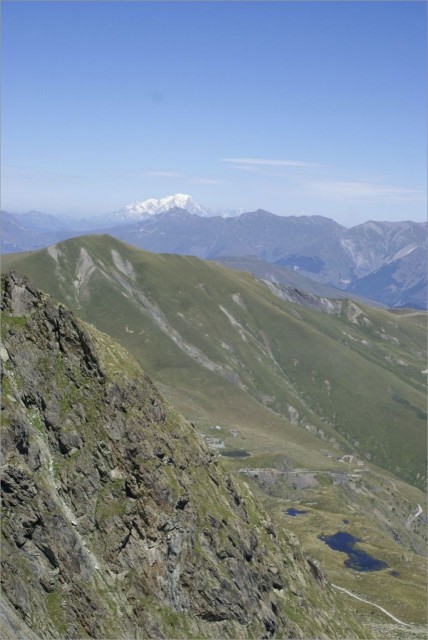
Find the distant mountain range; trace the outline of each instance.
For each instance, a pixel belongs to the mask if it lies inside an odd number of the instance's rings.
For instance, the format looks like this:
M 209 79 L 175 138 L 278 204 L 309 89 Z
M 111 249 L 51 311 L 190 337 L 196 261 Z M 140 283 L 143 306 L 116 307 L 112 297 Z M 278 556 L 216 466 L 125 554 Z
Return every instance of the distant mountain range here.
M 426 307 L 427 296 L 426 273 L 426 266 L 427 256 L 425 247 L 419 246 L 407 254 L 380 267 L 366 276 L 359 279 L 348 287 L 348 291 L 370 298 L 376 295 L 378 300 L 391 307 L 397 307 L 410 306 L 422 309 Z M 382 292 L 381 297 L 378 292 Z
M 223 209 L 214 211 L 206 206 L 195 202 L 191 195 L 178 193 L 177 194 L 157 199 L 153 198 L 142 201 L 136 201 L 126 205 L 119 210 L 105 215 L 79 220 L 79 225 L 85 225 L 85 228 L 94 228 L 94 226 L 105 228 L 124 223 L 140 222 L 168 211 L 174 208 L 184 209 L 190 213 L 202 217 L 208 217 L 219 216 L 223 218 L 233 217 L 244 213 L 244 209 Z
M 65 222 L 59 218 L 33 211 L 27 214 L 2 213 L 2 253 L 11 253 L 37 249 L 80 234 L 107 232 L 114 237 L 152 252 L 192 255 L 205 259 L 242 258 L 253 256 L 266 263 L 264 270 L 274 267 L 281 267 L 305 278 L 299 282 L 309 294 L 314 282 L 362 296 L 392 307 L 411 307 L 423 309 L 427 307 L 426 246 L 426 223 L 369 221 L 349 229 L 328 218 L 321 216 L 278 216 L 260 209 L 249 213 L 224 212 L 216 216 L 206 207 L 196 204 L 190 196 L 181 194 L 164 198 L 148 200 L 127 205 L 118 212 L 99 218 Z M 315 290 L 316 295 L 323 295 L 322 290 Z
M 255 256 L 266 262 L 287 268 L 313 281 L 359 294 L 390 306 L 426 308 L 426 224 L 413 222 L 369 222 L 347 229 L 330 219 L 320 216 L 279 216 L 260 210 L 231 218 L 202 218 L 179 208 L 175 208 L 142 222 L 114 227 L 108 230 L 113 236 L 141 248 L 155 252 L 187 254 L 206 259 Z M 384 276 L 378 269 L 389 267 Z M 358 282 L 364 277 L 361 290 Z
M 31 211 L 25 214 L 17 214 L 1 211 L 1 253 L 12 253 L 37 249 L 54 243 L 78 234 L 78 232 L 68 227 L 68 225 L 60 219 L 52 215 Z

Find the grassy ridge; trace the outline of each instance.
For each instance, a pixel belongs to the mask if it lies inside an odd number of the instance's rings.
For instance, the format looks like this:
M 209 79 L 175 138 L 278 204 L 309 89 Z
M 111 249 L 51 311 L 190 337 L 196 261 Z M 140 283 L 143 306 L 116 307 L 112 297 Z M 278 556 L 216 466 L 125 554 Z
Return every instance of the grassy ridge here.
M 275 296 L 264 285 L 248 274 L 228 270 L 220 265 L 185 256 L 150 254 L 124 244 L 108 236 L 88 236 L 63 242 L 54 249 L 9 256 L 3 258 L 3 269 L 14 268 L 29 275 L 36 284 L 75 309 L 80 316 L 121 341 L 142 363 L 148 372 L 166 387 L 179 389 L 184 398 L 180 405 L 199 406 L 201 413 L 214 420 L 220 398 L 239 395 L 238 404 L 248 402 L 248 395 L 263 406 L 329 438 L 334 438 L 349 451 L 354 451 L 419 486 L 425 482 L 425 380 L 424 369 L 425 333 L 422 315 L 391 314 L 382 310 L 363 307 L 347 301 L 337 301 L 334 315 L 298 307 Z

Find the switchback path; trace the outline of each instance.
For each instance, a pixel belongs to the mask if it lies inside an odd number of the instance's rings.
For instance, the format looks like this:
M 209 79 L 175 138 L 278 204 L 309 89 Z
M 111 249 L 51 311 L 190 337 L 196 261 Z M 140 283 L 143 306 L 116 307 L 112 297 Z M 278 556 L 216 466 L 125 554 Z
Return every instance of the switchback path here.
M 368 604 L 375 607 L 379 609 L 388 616 L 396 622 L 407 627 L 412 626 L 406 623 L 405 623 L 397 618 L 382 607 L 365 599 L 358 596 L 354 594 L 350 591 L 346 589 L 335 584 L 331 583 L 331 586 L 341 591 L 346 593 L 352 597 L 358 600 Z

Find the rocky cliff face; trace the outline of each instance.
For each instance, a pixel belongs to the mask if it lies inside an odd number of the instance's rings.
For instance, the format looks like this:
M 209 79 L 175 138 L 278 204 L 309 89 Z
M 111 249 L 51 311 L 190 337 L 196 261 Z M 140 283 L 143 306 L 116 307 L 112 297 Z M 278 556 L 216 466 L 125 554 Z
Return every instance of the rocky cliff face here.
M 350 285 L 349 290 L 364 296 L 372 297 L 376 295 L 378 300 L 390 307 L 409 307 L 419 309 L 427 309 L 427 255 L 424 247 L 416 247 L 414 250 L 395 260 L 378 268 L 366 276 L 358 279 L 354 284 Z
M 3 609 L 0 619 L 3 638 L 181 638 L 186 637 L 259 638 L 282 637 L 305 638 L 364 637 L 364 631 L 346 617 L 317 564 L 305 555 L 294 536 L 275 529 L 245 487 L 223 472 L 190 425 L 164 402 L 152 384 L 125 350 L 37 290 L 15 273 L 2 280 L 2 461 L 3 525 L 2 570 Z

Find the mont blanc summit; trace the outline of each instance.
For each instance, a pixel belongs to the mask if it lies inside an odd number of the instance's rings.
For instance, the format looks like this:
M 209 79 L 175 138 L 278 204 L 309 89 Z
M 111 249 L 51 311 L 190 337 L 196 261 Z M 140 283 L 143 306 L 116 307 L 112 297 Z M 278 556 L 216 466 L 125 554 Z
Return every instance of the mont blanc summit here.
M 214 210 L 204 205 L 198 203 L 188 194 L 176 193 L 178 194 L 157 198 L 152 198 L 141 201 L 136 201 L 126 205 L 121 209 L 110 216 L 111 221 L 124 222 L 137 222 L 165 212 L 175 208 L 180 208 L 200 217 L 209 217 L 213 216 L 228 217 L 233 217 L 243 213 L 245 209 L 228 209 Z
M 142 201 L 138 201 L 125 205 L 124 208 L 112 215 L 121 221 L 134 221 L 142 220 L 147 218 L 167 211 L 176 207 L 187 210 L 191 213 L 205 217 L 213 214 L 207 207 L 196 203 L 190 195 L 178 193 L 177 194 L 157 199 L 152 198 Z

